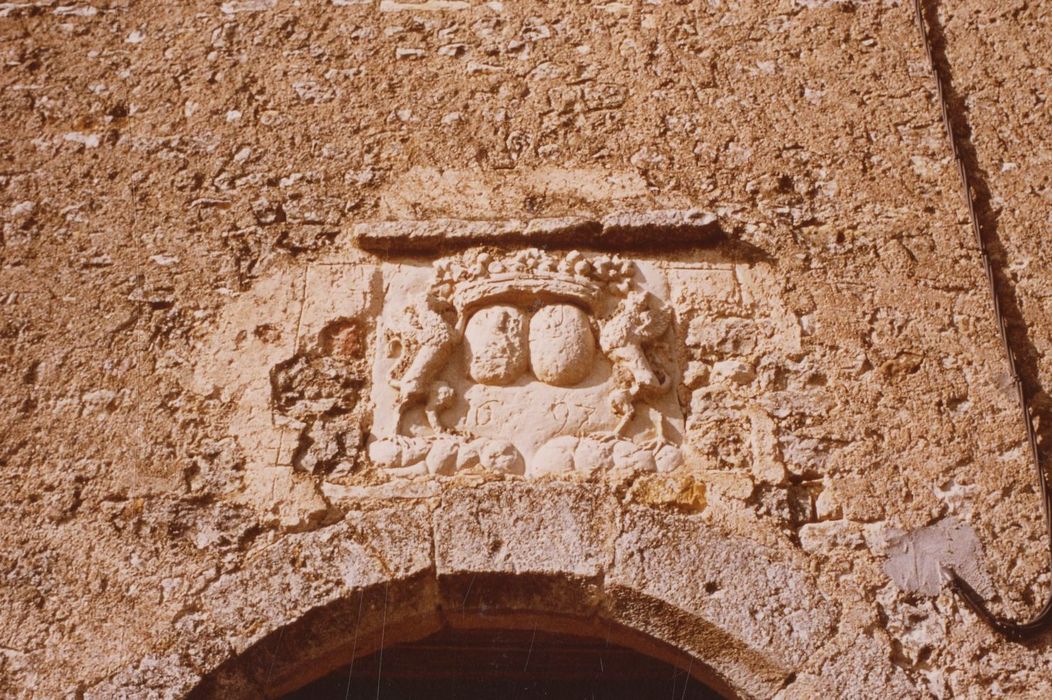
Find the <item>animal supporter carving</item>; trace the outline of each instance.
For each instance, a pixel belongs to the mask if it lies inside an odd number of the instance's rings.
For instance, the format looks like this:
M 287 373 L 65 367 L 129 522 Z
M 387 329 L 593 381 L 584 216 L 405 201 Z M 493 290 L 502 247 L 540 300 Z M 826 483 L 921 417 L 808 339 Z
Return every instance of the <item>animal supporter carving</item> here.
M 477 248 L 437 259 L 429 271 L 418 267 L 394 273 L 381 314 L 373 384 L 374 418 L 368 453 L 373 464 L 395 475 L 452 474 L 469 468 L 533 476 L 574 472 L 588 474 L 601 470 L 668 471 L 680 466 L 683 417 L 673 389 L 679 380 L 673 353 L 674 313 L 662 296 L 660 274 L 616 255 L 548 252 L 534 249 L 503 253 Z

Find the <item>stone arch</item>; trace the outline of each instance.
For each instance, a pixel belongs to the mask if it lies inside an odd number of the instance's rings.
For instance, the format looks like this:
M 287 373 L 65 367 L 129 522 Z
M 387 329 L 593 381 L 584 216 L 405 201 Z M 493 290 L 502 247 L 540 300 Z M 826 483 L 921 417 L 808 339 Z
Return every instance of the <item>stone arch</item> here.
M 837 614 L 807 573 L 802 558 L 707 522 L 704 517 L 623 503 L 624 495 L 594 483 L 506 481 L 475 485 L 422 483 L 416 493 L 404 489 L 384 507 L 348 512 L 340 522 L 315 531 L 285 534 L 264 548 L 241 570 L 218 578 L 202 596 L 202 603 L 177 623 L 190 631 L 177 662 L 192 668 L 193 681 L 185 687 L 195 697 L 266 697 L 290 690 L 362 654 L 395 642 L 415 640 L 448 625 L 536 626 L 553 632 L 581 630 L 688 669 L 709 686 L 740 697 L 770 697 L 786 686 L 836 631 Z
M 602 639 L 680 668 L 726 698 L 749 697 L 697 657 L 642 631 L 613 622 L 601 615 L 584 616 L 527 610 L 483 610 L 470 605 L 452 614 L 441 609 L 419 610 L 413 598 L 423 592 L 419 580 L 380 583 L 349 598 L 334 602 L 266 636 L 239 656 L 232 658 L 202 680 L 189 698 L 277 698 L 325 675 L 355 659 L 372 654 L 382 647 L 423 639 L 448 627 L 455 629 L 524 629 Z M 491 593 L 498 589 L 527 588 L 552 591 L 553 586 L 569 593 L 562 584 L 542 577 L 509 575 L 492 576 L 483 586 Z M 761 658 L 753 658 L 756 674 L 776 677 L 784 672 Z M 657 601 L 649 601 L 647 609 L 661 617 L 676 617 L 676 612 Z M 705 633 L 713 643 L 723 642 L 738 646 L 718 630 L 707 626 Z M 384 619 L 390 616 L 396 619 L 394 625 Z

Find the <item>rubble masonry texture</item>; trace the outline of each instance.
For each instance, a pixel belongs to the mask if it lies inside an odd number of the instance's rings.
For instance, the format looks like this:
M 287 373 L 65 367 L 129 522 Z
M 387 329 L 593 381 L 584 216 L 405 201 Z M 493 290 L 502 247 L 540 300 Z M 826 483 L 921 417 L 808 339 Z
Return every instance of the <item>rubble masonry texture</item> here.
M 0 495 L 0 695 L 19 697 L 247 697 L 289 688 L 343 659 L 353 634 L 367 647 L 455 624 L 475 624 L 484 608 L 502 625 L 578 620 L 677 659 L 697 659 L 715 681 L 746 697 L 1044 697 L 1052 693 L 1052 649 L 1047 636 L 1025 646 L 999 639 L 926 571 L 895 568 L 907 544 L 947 553 L 1002 611 L 1022 618 L 1042 603 L 1051 584 L 1037 493 L 1015 402 L 911 3 L 888 0 L 561 2 L 254 0 L 172 3 L 28 0 L 0 6 Z M 675 469 L 523 476 L 469 468 L 455 474 L 392 476 L 370 461 L 379 323 L 394 279 L 430 284 L 431 258 L 387 257 L 355 244 L 354 228 L 374 222 L 515 221 L 642 216 L 693 209 L 713 214 L 726 237 L 720 245 L 617 252 L 660 282 L 646 288 L 674 311 L 675 386 L 661 400 L 686 462 Z M 1030 386 L 1052 383 L 1048 232 L 1052 225 L 1051 10 L 1037 2 L 930 2 L 994 213 L 1012 342 Z

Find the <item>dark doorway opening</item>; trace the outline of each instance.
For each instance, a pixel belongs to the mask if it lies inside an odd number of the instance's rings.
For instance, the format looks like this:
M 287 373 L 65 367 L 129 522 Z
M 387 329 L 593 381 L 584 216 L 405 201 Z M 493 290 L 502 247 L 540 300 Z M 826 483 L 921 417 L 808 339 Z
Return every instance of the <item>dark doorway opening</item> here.
M 540 698 L 552 700 L 717 700 L 723 697 L 694 678 L 689 671 L 601 639 L 528 630 L 490 630 L 448 629 L 413 643 L 394 645 L 359 659 L 285 696 L 283 700 L 401 700 L 493 699 L 510 700 Z

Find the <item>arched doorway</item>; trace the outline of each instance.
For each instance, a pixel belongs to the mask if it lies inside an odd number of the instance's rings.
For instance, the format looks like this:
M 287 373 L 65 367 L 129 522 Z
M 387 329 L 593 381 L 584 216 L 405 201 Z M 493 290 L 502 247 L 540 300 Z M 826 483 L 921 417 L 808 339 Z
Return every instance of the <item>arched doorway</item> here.
M 220 578 L 183 624 L 195 626 L 180 656 L 198 679 L 187 690 L 191 699 L 280 698 L 343 668 L 354 678 L 350 663 L 400 644 L 412 644 L 447 630 L 507 630 L 587 637 L 658 660 L 682 680 L 686 672 L 724 697 L 772 697 L 792 683 L 835 631 L 837 615 L 796 560 L 694 517 L 621 505 L 615 494 L 588 484 L 515 484 L 445 487 L 436 506 L 393 504 L 387 508 L 348 514 L 342 521 L 322 530 L 284 536 L 265 549 L 244 568 Z
M 539 629 L 464 629 L 447 628 L 418 641 L 393 645 L 352 662 L 283 696 L 283 700 L 330 700 L 427 698 L 434 700 L 461 698 L 544 698 L 552 700 L 673 698 L 677 700 L 718 700 L 725 697 L 696 678 L 688 670 L 603 638 L 551 632 Z

